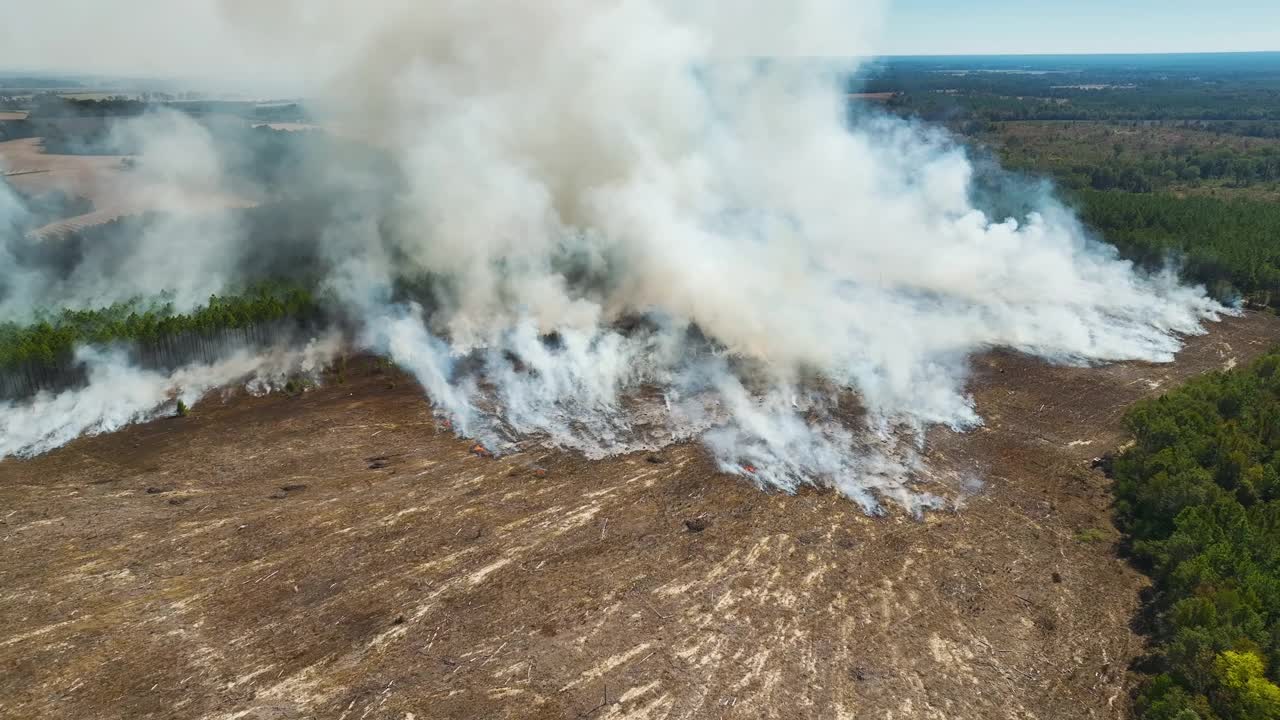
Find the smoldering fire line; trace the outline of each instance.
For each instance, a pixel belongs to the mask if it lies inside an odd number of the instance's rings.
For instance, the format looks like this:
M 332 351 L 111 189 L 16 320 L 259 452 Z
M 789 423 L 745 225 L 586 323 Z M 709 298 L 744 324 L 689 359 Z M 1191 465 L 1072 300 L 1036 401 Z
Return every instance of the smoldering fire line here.
M 239 382 L 252 392 L 266 392 L 282 386 L 295 375 L 313 375 L 332 359 L 341 346 L 339 335 L 318 336 L 297 348 L 282 347 L 232 352 L 211 363 L 192 363 L 168 372 L 143 369 L 130 362 L 123 353 L 82 347 L 76 360 L 85 367 L 87 380 L 84 386 L 56 393 L 42 392 L 22 403 L 0 403 L 0 460 L 9 456 L 28 457 L 55 449 L 80 436 L 112 432 L 126 426 L 173 413 L 178 403 L 191 407 L 210 391 Z
M 84 361 L 82 350 L 111 351 L 142 371 L 169 373 L 188 365 L 200 364 L 211 365 L 237 353 L 265 351 L 273 347 L 301 346 L 321 332 L 317 326 L 309 327 L 292 319 L 203 332 L 186 331 L 141 342 L 126 343 L 120 342 L 76 345 L 68 348 L 67 353 L 49 359 L 31 360 L 0 369 L 0 401 L 21 402 L 41 393 L 60 393 L 85 386 L 89 381 L 90 369 Z

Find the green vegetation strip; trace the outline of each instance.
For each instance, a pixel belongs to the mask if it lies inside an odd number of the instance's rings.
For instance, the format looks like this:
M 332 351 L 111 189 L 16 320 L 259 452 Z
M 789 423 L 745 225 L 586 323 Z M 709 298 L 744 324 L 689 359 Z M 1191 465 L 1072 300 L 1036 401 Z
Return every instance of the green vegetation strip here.
M 118 342 L 147 344 L 188 333 L 211 335 L 223 330 L 245 328 L 285 319 L 305 320 L 319 316 L 319 303 L 311 291 L 299 285 L 283 284 L 260 284 L 239 295 L 225 297 L 211 296 L 207 304 L 186 314 L 175 314 L 171 304 L 145 306 L 141 301 L 132 301 L 94 310 L 63 310 L 60 314 L 43 317 L 32 325 L 0 324 L 0 370 L 34 366 L 52 367 L 69 360 L 76 346 L 84 344 L 100 345 Z
M 1131 540 L 1134 559 L 1147 569 L 1154 582 L 1152 675 L 1137 701 L 1137 715 L 1145 720 L 1263 720 L 1280 718 L 1280 553 L 1280 349 L 1244 369 L 1202 377 L 1165 396 L 1135 405 L 1126 418 L 1137 443 L 1116 459 L 1114 470 L 1118 522 Z
M 1233 148 L 1209 133 L 1186 130 L 1182 132 L 1155 128 L 1140 131 L 1110 126 L 1052 125 L 1038 127 L 1023 126 L 1005 136 L 996 135 L 1002 164 L 1011 169 L 1051 174 L 1066 189 L 1120 190 L 1137 194 L 1165 190 L 1202 192 L 1220 190 L 1227 194 L 1246 189 L 1272 193 L 1280 179 L 1280 144 L 1240 141 Z
M 1148 266 L 1157 266 L 1170 260 L 1182 263 L 1184 278 L 1205 285 L 1221 300 L 1237 293 L 1258 304 L 1276 306 L 1280 299 L 1280 204 L 1239 199 L 1226 201 L 1213 198 L 1085 191 L 1078 195 L 1083 219 L 1126 256 Z

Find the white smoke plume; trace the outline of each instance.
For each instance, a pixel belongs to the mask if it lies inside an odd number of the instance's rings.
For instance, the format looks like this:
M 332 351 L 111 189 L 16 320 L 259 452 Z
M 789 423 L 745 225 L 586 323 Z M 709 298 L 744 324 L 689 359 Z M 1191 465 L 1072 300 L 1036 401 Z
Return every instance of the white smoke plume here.
M 598 457 L 701 436 L 723 470 L 787 492 L 806 484 L 837 487 L 874 513 L 886 498 L 915 512 L 944 502 L 921 488 L 916 446 L 930 424 L 967 428 L 981 421 L 965 386 L 968 356 L 993 347 L 1012 348 L 1059 362 L 1168 361 L 1187 335 L 1223 310 L 1200 290 L 1141 273 L 1087 236 L 1071 214 L 1047 196 L 1023 218 L 990 217 L 973 201 L 973 164 L 946 134 L 902 120 L 869 115 L 850 121 L 844 79 L 858 58 L 872 55 L 878 9 L 840 0 L 738 3 L 661 0 L 518 0 L 344 3 L 226 1 L 220 32 L 264 59 L 274 76 L 304 68 L 333 129 L 391 152 L 404 182 L 391 214 L 358 207 L 316 242 L 331 267 L 329 285 L 362 323 L 361 342 L 407 368 L 459 431 L 501 451 L 528 437 Z M 395 281 L 425 276 L 438 280 L 430 309 L 390 299 Z M 641 316 L 640 329 L 620 327 Z
M 1179 287 L 1168 277 L 1143 277 L 1086 236 L 1074 219 L 1051 200 L 1021 220 L 985 216 L 971 201 L 972 165 L 946 135 L 891 118 L 868 119 L 850 128 L 841 78 L 829 65 L 794 60 L 828 51 L 831 33 L 854 39 L 843 54 L 859 55 L 856 36 L 865 25 L 846 2 L 810 1 L 748 8 L 654 2 L 436 3 L 375 13 L 368 41 L 335 76 L 338 96 L 356 100 L 342 122 L 384 138 L 403 154 L 411 231 L 401 237 L 401 254 L 420 269 L 454 278 L 457 290 L 434 321 L 438 338 L 413 320 L 375 346 L 410 368 L 467 433 L 535 434 L 594 455 L 634 449 L 663 436 L 638 432 L 626 397 L 655 386 L 684 399 L 665 418 L 667 441 L 703 431 L 722 468 L 789 491 L 802 483 L 834 484 L 873 510 L 876 496 L 889 496 L 914 509 L 933 500 L 904 490 L 912 463 L 875 450 L 831 417 L 827 402 L 788 402 L 810 380 L 856 392 L 869 415 L 870 435 L 923 431 L 931 423 L 970 428 L 980 420 L 964 389 L 966 357 L 985 348 L 1010 347 L 1059 361 L 1165 360 L 1218 309 L 1201 291 Z M 610 324 L 633 313 L 662 317 L 664 328 L 639 338 L 618 335 Z M 482 371 L 456 375 L 451 361 L 476 348 L 486 349 Z M 699 349 L 684 339 L 691 324 L 715 344 Z M 729 368 L 730 357 L 749 361 L 750 377 Z M 554 331 L 561 341 L 549 348 L 535 338 Z M 576 282 L 572 272 L 587 273 L 595 282 Z

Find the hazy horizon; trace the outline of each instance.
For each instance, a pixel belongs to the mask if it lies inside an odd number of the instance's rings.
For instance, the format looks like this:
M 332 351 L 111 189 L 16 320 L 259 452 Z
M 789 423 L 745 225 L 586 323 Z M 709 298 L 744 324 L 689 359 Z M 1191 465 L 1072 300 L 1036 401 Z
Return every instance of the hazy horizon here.
M 890 2 L 850 3 L 839 11 L 856 19 L 826 23 L 806 38 L 807 46 L 785 48 L 783 56 L 847 58 L 1064 56 L 1259 53 L 1280 52 L 1280 4 L 1238 0 L 1208 6 L 1182 1 L 1137 0 L 1121 5 L 1100 0 L 1082 0 L 1068 5 L 1002 0 L 981 0 L 960 6 L 941 0 L 897 0 Z M 124 0 L 109 5 L 81 0 L 51 0 L 26 12 L 21 27 L 0 28 L 0 69 L 5 72 L 90 74 L 96 77 L 133 78 L 197 78 L 252 85 L 254 89 L 308 88 L 324 81 L 324 68 L 340 59 L 331 56 L 336 48 L 314 47 L 303 53 L 276 52 L 327 19 L 324 6 L 287 2 L 272 7 L 282 32 L 274 37 L 237 33 L 233 26 L 249 7 L 238 0 L 195 0 L 183 4 L 156 0 Z M 776 9 L 767 2 L 752 3 L 749 14 L 768 18 Z M 353 15 L 348 32 L 358 36 L 369 19 Z M 732 52 L 766 55 L 743 47 Z
M 1243 50 L 1239 51 L 1143 52 L 1093 52 L 1059 53 L 1012 52 L 1004 53 L 913 53 L 875 55 L 857 59 L 861 61 L 926 59 L 948 60 L 999 59 L 1019 59 L 1048 61 L 1060 59 L 1089 58 L 1200 58 L 1254 56 L 1271 56 L 1280 61 L 1280 50 Z M 170 75 L 102 72 L 98 71 L 26 66 L 0 65 L 0 76 L 28 76 L 58 78 L 65 80 L 93 80 L 176 81 L 201 78 L 176 74 Z

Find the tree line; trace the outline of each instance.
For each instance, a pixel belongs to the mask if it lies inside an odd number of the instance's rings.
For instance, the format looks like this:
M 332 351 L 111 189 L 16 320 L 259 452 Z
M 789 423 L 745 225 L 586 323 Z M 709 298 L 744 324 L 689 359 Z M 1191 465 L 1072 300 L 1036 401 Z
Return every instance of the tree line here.
M 1082 219 L 1125 256 L 1152 270 L 1172 262 L 1180 265 L 1183 278 L 1204 285 L 1221 300 L 1243 299 L 1258 305 L 1280 308 L 1280 204 L 1242 199 L 1225 200 L 1209 197 L 1180 198 L 1172 195 L 1105 192 L 1088 190 L 1074 194 Z
M 1120 190 L 1127 192 L 1151 192 L 1178 187 L 1192 187 L 1207 183 L 1219 182 L 1230 188 L 1245 188 L 1257 185 L 1280 182 L 1280 147 L 1265 147 L 1242 151 L 1231 148 L 1193 148 L 1185 145 L 1162 151 L 1136 155 L 1122 152 L 1119 145 L 1113 155 L 1097 162 L 1084 162 L 1044 157 L 1039 147 L 1023 142 L 1010 142 L 1001 153 L 1006 165 L 1015 169 L 1048 172 L 1061 184 L 1070 189 Z
M 1046 93 L 1041 97 L 968 94 L 946 90 L 897 94 L 889 103 L 890 107 L 935 122 L 948 122 L 960 119 L 978 119 L 995 122 L 1010 121 L 1148 121 L 1177 120 L 1214 122 L 1227 129 L 1226 120 L 1239 123 L 1238 127 L 1264 133 L 1268 123 L 1280 121 L 1280 93 L 1233 95 L 1209 97 L 1197 92 L 1188 96 L 1182 93 L 1173 94 L 1133 89 L 1098 90 L 1079 90 L 1072 94 L 1059 95 L 1054 91 L 1038 88 L 1033 92 Z
M 153 345 L 184 334 L 210 335 L 226 330 L 248 328 L 286 319 L 304 323 L 318 320 L 322 311 L 317 297 L 304 285 L 284 283 L 262 283 L 238 295 L 210 297 L 208 303 L 187 313 L 175 313 L 171 302 L 148 307 L 141 299 L 97 309 L 77 310 L 65 309 L 55 314 L 48 314 L 27 325 L 12 323 L 0 324 L 0 370 L 35 372 L 58 370 L 72 363 L 75 349 L 81 345 L 108 345 L 116 343 L 142 346 Z
M 1127 535 L 1130 554 L 1152 578 L 1154 592 L 1147 612 L 1155 646 L 1140 668 L 1147 674 L 1134 709 L 1143 720 L 1263 720 L 1280 718 L 1280 522 L 1280 351 L 1273 351 L 1247 368 L 1204 376 L 1167 395 L 1139 403 L 1127 414 L 1126 423 L 1136 443 L 1115 460 L 1113 470 L 1117 523 Z

